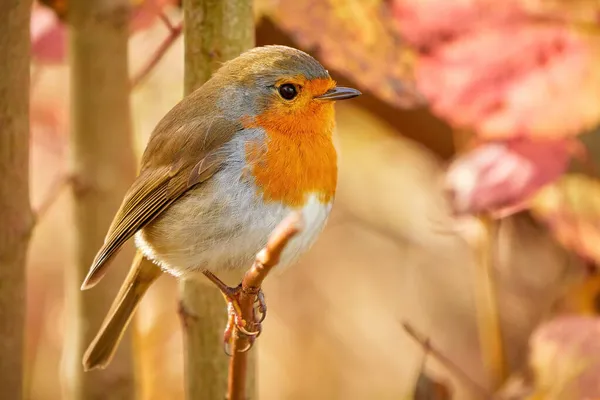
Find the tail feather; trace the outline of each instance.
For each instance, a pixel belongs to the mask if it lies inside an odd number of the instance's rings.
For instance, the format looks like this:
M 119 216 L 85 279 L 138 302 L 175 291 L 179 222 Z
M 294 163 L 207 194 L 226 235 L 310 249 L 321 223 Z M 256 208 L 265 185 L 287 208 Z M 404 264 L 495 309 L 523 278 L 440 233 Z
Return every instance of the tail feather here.
M 98 333 L 86 351 L 83 358 L 83 366 L 86 371 L 97 368 L 103 369 L 109 364 L 124 333 L 139 303 L 150 286 L 161 274 L 161 270 L 138 252 L 135 258 L 129 273 L 113 303 Z

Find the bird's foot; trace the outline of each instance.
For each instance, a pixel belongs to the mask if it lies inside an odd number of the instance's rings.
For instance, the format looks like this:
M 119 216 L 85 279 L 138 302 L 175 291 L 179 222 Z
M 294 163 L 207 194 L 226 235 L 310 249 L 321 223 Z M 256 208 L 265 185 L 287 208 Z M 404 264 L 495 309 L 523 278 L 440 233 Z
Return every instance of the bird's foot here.
M 240 296 L 242 292 L 242 286 L 241 284 L 234 288 L 228 286 L 212 273 L 206 270 L 202 272 L 208 279 L 216 285 L 224 297 L 227 304 L 228 312 L 228 321 L 225 329 L 223 338 L 225 351 L 228 355 L 232 355 L 230 351 L 236 330 L 240 334 L 246 336 L 248 340 L 248 344 L 245 348 L 237 350 L 239 352 L 244 352 L 249 350 L 252 346 L 255 340 L 260 334 L 262 330 L 261 323 L 265 320 L 267 307 L 262 289 L 257 289 L 255 303 L 252 309 L 252 321 L 245 321 L 240 303 Z

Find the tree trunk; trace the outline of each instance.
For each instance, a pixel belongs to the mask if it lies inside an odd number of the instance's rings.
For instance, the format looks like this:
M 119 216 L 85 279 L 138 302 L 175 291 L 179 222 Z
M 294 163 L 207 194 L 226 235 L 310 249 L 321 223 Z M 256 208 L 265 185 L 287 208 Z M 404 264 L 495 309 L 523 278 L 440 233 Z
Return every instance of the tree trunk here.
M 26 279 L 25 268 L 26 253 L 33 221 L 29 198 L 29 155 L 29 83 L 30 39 L 29 33 L 30 1 L 4 0 L 0 2 L 0 201 L 0 386 L 3 398 L 21 399 L 23 391 L 23 370 Z
M 135 399 L 131 336 L 124 337 L 113 360 L 106 370 L 96 370 L 85 373 L 82 367 L 82 354 L 98 330 L 133 259 L 133 248 L 131 244 L 125 246 L 114 260 L 112 268 L 98 286 L 83 293 L 79 288 L 99 248 L 128 187 L 134 179 L 136 168 L 130 117 L 128 64 L 129 0 L 71 0 L 69 6 L 71 73 L 71 105 L 72 129 L 70 134 L 71 168 L 74 179 L 73 190 L 74 201 L 75 239 L 74 258 L 66 277 L 66 304 L 69 318 L 65 341 L 65 351 L 63 360 L 65 397 L 69 399 Z
M 254 24 L 251 0 L 184 0 L 185 80 L 186 95 L 202 85 L 223 62 L 236 57 L 244 51 L 254 46 Z M 224 353 L 222 347 L 222 336 L 226 321 L 226 309 L 223 298 L 216 288 L 194 281 L 183 281 L 181 287 L 181 300 L 186 311 L 192 314 L 192 318 L 187 318 L 184 325 L 185 372 L 186 400 L 207 399 L 224 399 L 227 387 L 228 358 Z M 249 373 L 248 393 L 254 393 L 254 368 L 250 368 Z

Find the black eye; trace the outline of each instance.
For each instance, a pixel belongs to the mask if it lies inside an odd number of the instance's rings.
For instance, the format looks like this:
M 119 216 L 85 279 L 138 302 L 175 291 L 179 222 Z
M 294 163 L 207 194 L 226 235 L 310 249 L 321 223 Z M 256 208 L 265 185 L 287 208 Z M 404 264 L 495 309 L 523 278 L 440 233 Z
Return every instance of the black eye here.
M 284 84 L 280 86 L 278 90 L 281 97 L 287 100 L 291 100 L 296 97 L 297 93 L 295 86 L 292 84 Z

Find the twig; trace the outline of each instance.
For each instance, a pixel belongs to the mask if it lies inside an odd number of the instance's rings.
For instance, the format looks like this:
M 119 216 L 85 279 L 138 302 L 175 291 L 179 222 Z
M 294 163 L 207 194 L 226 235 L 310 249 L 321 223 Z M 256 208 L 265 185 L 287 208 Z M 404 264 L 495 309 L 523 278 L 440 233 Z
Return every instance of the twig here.
M 429 338 L 418 332 L 407 322 L 402 322 L 402 326 L 406 333 L 422 346 L 425 351 L 441 363 L 447 370 L 453 374 L 476 394 L 483 399 L 488 399 L 492 397 L 485 389 L 480 386 L 473 380 L 456 364 L 437 349 L 431 345 Z
M 175 32 L 177 28 L 173 25 L 169 17 L 162 11 L 159 13 L 159 17 L 164 24 L 171 33 L 173 33 Z
M 244 320 L 249 321 L 254 320 L 253 309 L 257 294 L 263 282 L 273 267 L 277 265 L 281 254 L 290 239 L 302 229 L 303 221 L 300 213 L 294 212 L 278 225 L 271 235 L 266 246 L 258 253 L 252 266 L 246 273 L 243 279 L 239 302 Z M 248 352 L 239 350 L 248 348 L 248 337 L 238 332 L 236 327 L 233 336 L 232 354 L 229 365 L 228 388 L 228 400 L 245 400 L 245 390 Z
M 169 34 L 163 41 L 151 57 L 145 66 L 134 77 L 131 82 L 131 87 L 134 88 L 138 86 L 149 74 L 179 37 L 181 34 L 183 27 L 181 22 L 174 26 L 166 19 L 168 22 Z M 165 16 L 162 13 L 161 16 Z
M 51 185 L 44 199 L 36 209 L 34 213 L 36 225 L 41 221 L 47 213 L 56 202 L 60 196 L 73 180 L 71 174 L 61 174 Z

